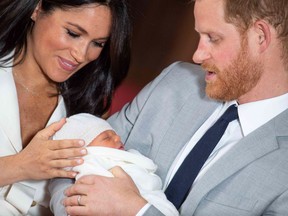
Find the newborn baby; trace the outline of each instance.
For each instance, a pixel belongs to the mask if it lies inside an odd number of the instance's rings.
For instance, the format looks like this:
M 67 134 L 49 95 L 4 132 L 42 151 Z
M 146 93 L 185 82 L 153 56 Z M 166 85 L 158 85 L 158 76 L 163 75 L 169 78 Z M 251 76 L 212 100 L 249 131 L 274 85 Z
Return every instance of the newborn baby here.
M 157 167 L 155 163 L 150 159 L 144 156 L 134 149 L 124 150 L 124 146 L 121 139 L 107 121 L 92 115 L 84 113 L 80 114 L 77 114 L 68 118 L 66 123 L 53 137 L 54 140 L 67 139 L 84 139 L 88 153 L 84 158 L 84 164 L 74 167 L 73 170 L 78 172 L 76 180 L 85 175 L 90 175 L 92 174 L 113 177 L 112 173 L 108 170 L 115 166 L 119 166 L 131 177 L 138 188 L 142 196 L 151 204 L 155 206 L 166 216 L 175 216 L 179 214 L 173 204 L 168 201 L 162 189 L 162 182 L 159 176 L 155 174 Z

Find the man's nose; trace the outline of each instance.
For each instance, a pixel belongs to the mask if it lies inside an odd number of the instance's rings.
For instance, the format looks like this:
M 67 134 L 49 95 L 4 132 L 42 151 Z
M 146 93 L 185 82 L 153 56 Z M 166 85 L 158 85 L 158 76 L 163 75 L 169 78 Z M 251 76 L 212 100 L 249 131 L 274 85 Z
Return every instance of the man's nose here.
M 202 64 L 203 62 L 211 57 L 209 52 L 208 51 L 206 47 L 199 43 L 197 49 L 194 53 L 192 58 L 194 62 L 198 64 Z

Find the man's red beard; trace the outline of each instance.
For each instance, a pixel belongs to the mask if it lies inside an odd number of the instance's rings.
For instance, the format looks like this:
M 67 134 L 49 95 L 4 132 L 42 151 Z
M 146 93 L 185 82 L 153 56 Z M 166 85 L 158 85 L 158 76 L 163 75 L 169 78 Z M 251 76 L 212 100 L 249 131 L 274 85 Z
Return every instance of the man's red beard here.
M 207 63 L 203 63 L 202 66 L 203 69 L 209 72 L 209 71 L 215 73 L 216 79 L 210 82 L 208 80 L 206 87 L 206 93 L 209 97 L 217 100 L 226 101 L 236 100 L 237 99 L 251 90 L 256 85 L 260 78 L 262 73 L 262 65 L 257 60 L 253 59 L 247 54 L 248 43 L 245 39 L 242 41 L 242 47 L 237 57 L 226 69 L 220 70 L 214 65 L 210 65 Z

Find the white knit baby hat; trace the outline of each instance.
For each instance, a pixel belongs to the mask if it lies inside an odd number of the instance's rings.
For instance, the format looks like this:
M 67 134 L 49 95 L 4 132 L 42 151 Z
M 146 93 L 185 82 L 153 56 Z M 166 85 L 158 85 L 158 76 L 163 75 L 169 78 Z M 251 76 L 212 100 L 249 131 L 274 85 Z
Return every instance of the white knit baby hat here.
M 100 118 L 90 114 L 86 113 L 82 113 L 74 115 L 73 115 L 66 119 L 66 122 L 60 130 L 56 132 L 54 136 L 53 135 L 53 140 L 74 139 L 82 139 L 85 141 L 85 145 L 87 145 L 97 136 L 101 133 L 106 130 L 114 130 L 106 120 Z

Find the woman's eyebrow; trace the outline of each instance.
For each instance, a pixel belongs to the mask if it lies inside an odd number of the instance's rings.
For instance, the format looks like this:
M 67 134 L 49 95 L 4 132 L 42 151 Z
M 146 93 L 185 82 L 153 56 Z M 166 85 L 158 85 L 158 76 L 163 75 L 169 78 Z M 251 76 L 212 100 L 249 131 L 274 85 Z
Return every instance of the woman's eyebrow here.
M 88 34 L 88 32 L 80 26 L 77 24 L 73 24 L 75 23 L 68 22 L 68 24 L 73 26 L 77 28 L 77 29 L 83 33 Z

